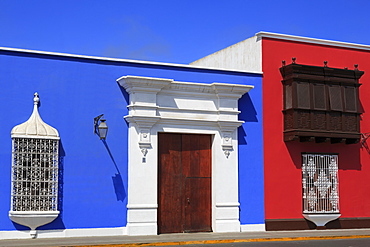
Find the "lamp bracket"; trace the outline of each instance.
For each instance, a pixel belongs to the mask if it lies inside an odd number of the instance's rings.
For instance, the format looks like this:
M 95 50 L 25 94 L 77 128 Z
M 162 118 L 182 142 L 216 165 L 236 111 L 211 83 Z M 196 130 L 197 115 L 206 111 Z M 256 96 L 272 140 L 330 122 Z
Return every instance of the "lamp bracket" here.
M 105 114 L 102 114 L 94 118 L 94 134 L 100 135 L 99 134 L 98 129 L 99 121 L 104 115 Z

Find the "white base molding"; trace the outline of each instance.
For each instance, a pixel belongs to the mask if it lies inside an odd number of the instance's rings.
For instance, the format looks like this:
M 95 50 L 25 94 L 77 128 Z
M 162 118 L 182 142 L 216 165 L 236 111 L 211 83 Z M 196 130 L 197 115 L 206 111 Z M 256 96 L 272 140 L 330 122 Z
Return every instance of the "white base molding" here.
M 128 220 L 127 225 L 127 234 L 132 236 L 147 235 L 157 235 L 158 230 L 157 229 L 157 212 L 158 204 L 130 204 L 126 206 L 128 210 L 127 215 Z
M 243 232 L 253 232 L 262 231 L 266 231 L 265 224 L 245 224 L 240 226 L 240 231 Z
M 93 228 L 71 229 L 49 230 L 37 230 L 37 238 L 55 238 L 76 237 L 80 237 L 103 236 L 118 236 L 127 235 L 127 231 L 126 227 L 118 227 L 114 228 Z M 31 230 L 26 230 L 24 231 L 0 231 L 0 239 L 4 240 L 15 239 L 29 239 Z
M 157 223 L 153 223 L 147 222 L 149 223 L 128 223 L 127 226 L 127 235 L 132 236 L 140 236 L 157 235 L 158 233 L 157 227 Z
M 103 236 L 122 236 L 129 235 L 126 227 L 115 227 L 111 228 L 90 228 L 70 229 L 48 230 L 37 230 L 37 238 L 57 238 L 80 237 Z M 21 231 L 14 230 L 10 231 L 0 231 L 0 239 L 4 240 L 15 239 L 30 239 L 30 230 Z M 265 224 L 245 224 L 240 226 L 239 230 L 237 231 L 235 227 L 230 228 L 224 226 L 219 232 L 223 230 L 227 232 L 236 232 L 241 231 L 242 232 L 265 231 Z M 135 226 L 132 226 L 132 231 L 133 231 L 130 235 L 135 235 Z M 149 235 L 157 235 L 157 233 L 153 233 Z M 230 225 L 235 226 L 235 223 Z
M 240 232 L 240 224 L 239 220 L 216 220 L 216 229 L 214 229 L 214 232 L 218 233 L 229 232 Z
M 240 232 L 239 210 L 240 203 L 236 202 L 218 202 L 220 203 L 216 203 L 216 213 L 215 226 L 213 230 L 215 232 Z
M 338 219 L 341 215 L 342 214 L 303 214 L 304 218 L 314 223 L 318 227 L 323 227 L 329 222 Z

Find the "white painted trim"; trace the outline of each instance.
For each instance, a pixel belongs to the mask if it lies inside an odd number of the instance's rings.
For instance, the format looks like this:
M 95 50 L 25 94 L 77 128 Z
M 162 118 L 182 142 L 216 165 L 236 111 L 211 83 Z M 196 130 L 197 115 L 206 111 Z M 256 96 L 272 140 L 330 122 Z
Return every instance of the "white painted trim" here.
M 242 225 L 241 226 L 241 232 L 251 232 L 262 231 L 266 231 L 265 224 L 244 224 Z
M 324 226 L 329 222 L 337 219 L 342 215 L 340 214 L 314 214 L 307 213 L 303 214 L 304 218 L 312 222 L 318 227 L 320 227 Z
M 366 50 L 370 50 L 370 45 L 368 45 L 353 43 L 337 41 L 321 39 L 304 37 L 300 36 L 289 35 L 276 33 L 268 32 L 261 31 L 261 32 L 256 33 L 256 35 L 258 39 L 263 38 L 269 38 L 285 40 L 292 41 L 308 43 L 316 44 L 346 48 L 355 49 Z
M 154 209 L 158 208 L 158 205 L 156 204 L 128 204 L 127 207 L 129 209 Z
M 103 236 L 118 236 L 127 235 L 127 231 L 126 227 L 118 227 L 114 228 L 88 228 L 72 229 L 50 230 L 37 230 L 37 238 L 55 238 L 76 237 L 80 237 Z M 11 239 L 30 239 L 30 229 L 25 231 L 0 231 L 0 239 L 4 240 Z
M 237 128 L 244 122 L 238 120 L 238 99 L 250 90 L 253 86 L 222 83 L 215 83 L 209 84 L 174 81 L 170 79 L 155 78 L 132 76 L 123 76 L 116 81 L 130 94 L 129 114 L 125 118 L 129 125 L 128 190 L 127 235 L 157 235 L 158 151 L 158 132 L 209 134 L 213 136 L 212 150 L 212 231 L 217 232 L 240 232 L 238 192 L 238 143 Z
M 219 207 L 239 207 L 240 205 L 240 203 L 230 202 L 226 202 L 222 203 L 217 203 L 216 206 Z
M 60 139 L 59 135 L 58 137 L 54 136 L 43 136 L 39 135 L 41 136 L 36 135 L 32 136 L 33 135 L 26 135 L 12 134 L 11 137 L 14 138 L 19 138 L 36 139 L 47 139 L 60 140 Z
M 9 211 L 9 218 L 14 222 L 28 227 L 31 229 L 30 234 L 32 238 L 36 238 L 37 234 L 37 232 L 36 228 L 37 228 L 53 221 L 58 217 L 59 213 L 59 211 Z
M 213 68 L 183 64 L 157 62 L 140 60 L 136 60 L 116 58 L 102 57 L 96 56 L 80 55 L 67 53 L 53 52 L 35 50 L 16 48 L 0 47 L 0 51 L 16 52 L 33 54 L 53 56 L 66 57 L 83 59 L 96 60 L 113 62 L 130 63 L 161 66 L 174 67 L 194 69 L 211 70 L 231 72 L 249 73 L 258 74 L 263 74 L 260 72 L 249 71 L 232 69 Z

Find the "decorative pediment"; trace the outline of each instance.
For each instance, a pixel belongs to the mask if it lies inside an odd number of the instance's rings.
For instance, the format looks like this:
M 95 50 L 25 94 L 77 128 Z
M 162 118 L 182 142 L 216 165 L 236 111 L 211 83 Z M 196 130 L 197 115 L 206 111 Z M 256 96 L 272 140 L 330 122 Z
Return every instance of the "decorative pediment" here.
M 133 76 L 124 76 L 117 80 L 120 85 L 130 94 L 129 114 L 124 118 L 130 123 L 136 124 L 139 129 L 139 145 L 144 155 L 144 157 L 151 146 L 150 130 L 154 124 L 159 123 L 185 124 L 186 123 L 193 126 L 214 126 L 221 130 L 223 137 L 223 142 L 222 147 L 227 157 L 232 149 L 233 151 L 231 133 L 244 122 L 238 120 L 238 99 L 244 94 L 248 92 L 254 86 L 222 83 L 215 82 L 211 84 L 175 81 L 170 79 L 153 78 Z

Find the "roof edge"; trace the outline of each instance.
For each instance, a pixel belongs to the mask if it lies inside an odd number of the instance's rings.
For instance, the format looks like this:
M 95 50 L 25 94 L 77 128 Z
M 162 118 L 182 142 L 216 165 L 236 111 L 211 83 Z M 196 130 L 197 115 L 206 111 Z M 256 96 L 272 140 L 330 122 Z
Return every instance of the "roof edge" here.
M 171 67 L 186 68 L 190 69 L 213 70 L 223 72 L 251 73 L 252 74 L 263 74 L 259 72 L 240 70 L 226 69 L 209 67 L 199 66 L 184 64 L 169 63 L 138 60 L 127 59 L 117 58 L 101 57 L 97 56 L 81 55 L 67 53 L 53 52 L 25 49 L 18 48 L 0 47 L 0 52 L 2 51 L 15 52 L 32 54 L 41 55 L 54 56 L 74 58 L 82 59 L 95 60 L 114 62 L 131 63 L 145 65 L 162 66 Z
M 370 45 L 358 44 L 354 43 L 337 41 L 321 39 L 304 37 L 302 36 L 289 35 L 276 33 L 262 31 L 255 34 L 256 35 L 258 39 L 263 38 L 269 38 L 285 40 L 294 41 L 300 42 L 317 44 L 324 45 L 340 47 L 346 48 L 357 49 L 366 50 L 370 50 Z

